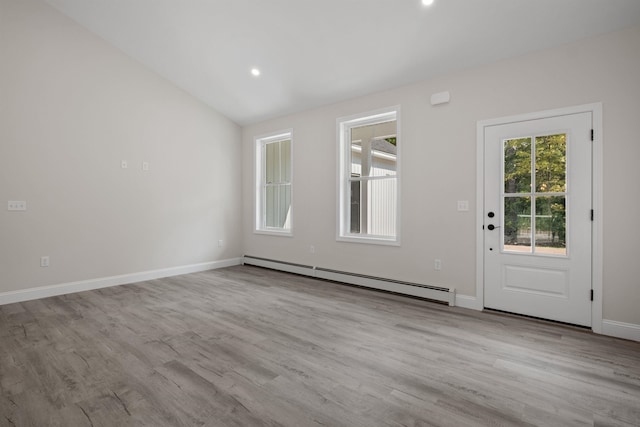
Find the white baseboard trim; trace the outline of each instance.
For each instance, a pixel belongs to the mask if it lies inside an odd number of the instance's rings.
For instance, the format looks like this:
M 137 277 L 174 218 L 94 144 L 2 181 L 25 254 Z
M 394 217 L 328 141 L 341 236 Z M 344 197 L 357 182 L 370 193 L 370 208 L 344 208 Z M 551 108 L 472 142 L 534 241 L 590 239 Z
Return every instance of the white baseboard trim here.
M 471 296 L 456 294 L 455 299 L 455 305 L 459 307 L 480 311 L 482 311 L 483 307 L 478 298 Z
M 621 322 L 609 320 L 602 320 L 602 334 L 625 339 L 637 341 L 640 341 L 640 325 Z
M 233 258 L 224 260 L 168 268 L 134 273 L 80 281 L 13 291 L 0 293 L 0 305 L 8 304 L 44 298 L 60 295 L 85 291 L 126 284 L 204 271 L 239 265 L 241 264 L 241 258 Z

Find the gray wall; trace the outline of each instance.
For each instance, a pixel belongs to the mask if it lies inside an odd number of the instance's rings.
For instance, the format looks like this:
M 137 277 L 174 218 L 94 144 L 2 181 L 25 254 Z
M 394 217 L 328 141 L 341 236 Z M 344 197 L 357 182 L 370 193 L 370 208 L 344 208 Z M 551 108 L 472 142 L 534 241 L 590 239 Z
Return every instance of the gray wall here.
M 371 275 L 456 288 L 460 294 L 475 296 L 476 270 L 475 212 L 476 208 L 476 124 L 481 120 L 602 101 L 604 112 L 604 212 L 598 213 L 604 217 L 604 319 L 640 325 L 640 264 L 636 259 L 639 240 L 638 215 L 640 207 L 636 186 L 640 180 L 638 122 L 640 115 L 640 26 L 626 30 L 523 56 L 385 92 L 245 127 L 243 131 L 244 205 L 244 252 L 251 255 Z M 389 247 L 336 242 L 336 118 L 394 105 L 401 105 L 402 164 L 401 247 Z M 255 135 L 290 128 L 294 131 L 294 238 L 286 238 L 252 234 L 253 187 L 253 139 Z M 451 103 L 433 108 L 429 103 L 430 95 L 445 90 L 451 91 Z M 470 212 L 457 212 L 456 200 L 470 200 Z M 434 271 L 434 258 L 442 259 L 442 271 Z M 315 253 L 310 253 L 309 245 L 315 246 Z
M 222 260 L 241 256 L 241 227 L 238 213 L 241 209 L 240 127 L 143 67 L 42 2 L 29 0 L 0 0 L 0 202 L 0 293 L 44 286 Z M 27 212 L 7 212 L 6 200 L 27 200 Z M 40 268 L 40 258 L 43 254 L 50 256 L 50 268 Z M 149 161 L 150 171 L 142 172 L 142 161 Z M 121 160 L 128 160 L 129 169 L 121 169 Z M 218 247 L 219 239 L 224 240 L 224 247 Z

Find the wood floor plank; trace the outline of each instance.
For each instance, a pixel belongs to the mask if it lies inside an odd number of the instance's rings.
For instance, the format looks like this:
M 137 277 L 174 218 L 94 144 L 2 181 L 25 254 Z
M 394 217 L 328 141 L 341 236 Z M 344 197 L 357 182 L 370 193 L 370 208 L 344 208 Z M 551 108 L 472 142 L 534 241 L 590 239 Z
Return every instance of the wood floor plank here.
M 0 426 L 296 426 L 576 426 L 640 426 L 640 343 L 595 335 L 583 329 L 490 312 L 484 313 L 247 266 L 241 266 L 14 304 L 0 306 Z

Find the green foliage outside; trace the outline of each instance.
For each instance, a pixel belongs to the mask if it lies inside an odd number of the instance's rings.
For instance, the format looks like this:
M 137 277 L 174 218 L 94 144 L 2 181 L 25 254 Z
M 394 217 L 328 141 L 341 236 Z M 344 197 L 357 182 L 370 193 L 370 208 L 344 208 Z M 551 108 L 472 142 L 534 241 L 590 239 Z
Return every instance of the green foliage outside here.
M 517 235 L 519 230 L 536 233 L 537 246 L 566 247 L 566 200 L 564 196 L 545 195 L 539 193 L 562 193 L 566 191 L 566 134 L 535 137 L 535 146 L 532 138 L 521 138 L 504 141 L 504 192 L 509 195 L 505 201 L 504 235 L 506 245 L 531 244 L 531 233 L 527 239 Z M 532 165 L 535 171 L 535 211 L 536 219 L 535 230 L 532 230 L 531 217 L 533 201 L 531 197 L 533 181 Z M 535 159 L 532 163 L 532 152 L 535 151 Z

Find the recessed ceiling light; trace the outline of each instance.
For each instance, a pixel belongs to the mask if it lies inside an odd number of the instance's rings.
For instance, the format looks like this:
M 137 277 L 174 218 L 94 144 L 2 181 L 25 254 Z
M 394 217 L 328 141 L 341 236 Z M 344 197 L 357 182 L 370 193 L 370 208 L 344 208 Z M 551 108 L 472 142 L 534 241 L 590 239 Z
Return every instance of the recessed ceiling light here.
M 422 4 L 426 6 L 429 6 L 433 4 L 434 0 L 422 0 Z
M 251 70 L 251 74 L 254 76 L 260 76 L 261 73 L 259 69 L 257 68 L 252 68 Z

